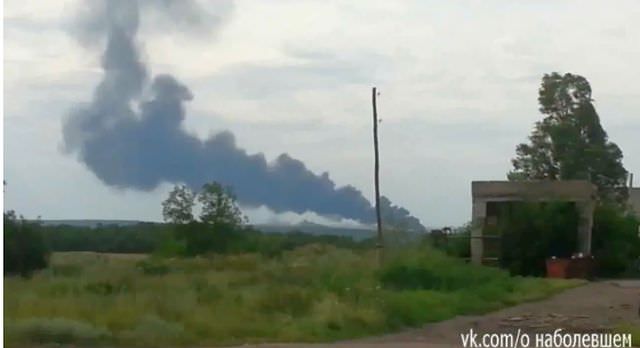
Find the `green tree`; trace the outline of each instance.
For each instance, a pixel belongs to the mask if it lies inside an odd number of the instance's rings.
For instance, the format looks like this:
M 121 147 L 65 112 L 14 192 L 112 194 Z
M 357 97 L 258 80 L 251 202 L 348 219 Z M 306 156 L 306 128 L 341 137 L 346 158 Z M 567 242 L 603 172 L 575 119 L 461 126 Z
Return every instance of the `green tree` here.
M 164 220 L 175 224 L 187 224 L 194 221 L 193 208 L 195 201 L 195 195 L 186 185 L 176 185 L 173 190 L 169 194 L 169 196 L 166 200 L 162 202 L 162 212 Z
M 627 197 L 626 179 L 627 172 L 622 163 L 622 152 L 616 144 L 608 140 L 607 134 L 601 125 L 593 103 L 591 86 L 584 77 L 567 73 L 563 75 L 554 72 L 543 76 L 538 99 L 544 118 L 536 123 L 528 144 L 524 143 L 517 146 L 516 157 L 512 160 L 513 170 L 508 173 L 509 180 L 563 180 L 578 179 L 589 180 L 598 187 L 600 198 L 621 203 L 625 202 Z
M 201 191 L 198 195 L 198 200 L 202 205 L 202 210 L 200 216 L 201 222 L 211 225 L 223 225 L 231 227 L 240 227 L 246 222 L 246 218 L 242 213 L 237 204 L 236 198 L 230 187 L 224 187 L 220 184 L 216 182 L 204 184 Z
M 638 238 L 638 233 L 640 225 L 640 221 L 632 215 L 626 214 L 618 206 L 603 204 L 596 208 L 594 215 L 594 223 L 592 235 L 592 245 L 593 253 L 598 263 L 598 275 L 605 277 L 610 277 L 619 276 L 626 272 L 631 272 L 625 276 L 639 277 L 638 260 L 640 253 L 640 238 Z
M 176 186 L 163 203 L 163 215 L 165 220 L 173 223 L 173 233 L 168 239 L 161 243 L 157 252 L 162 255 L 185 255 L 189 256 L 198 255 L 214 252 L 228 252 L 241 237 L 241 232 L 246 221 L 237 204 L 236 199 L 230 188 L 224 187 L 215 181 L 204 185 L 199 193 L 195 194 L 185 186 Z M 196 199 L 201 204 L 201 212 L 198 221 L 194 220 L 193 209 Z
M 30 275 L 33 271 L 47 267 L 48 261 L 49 251 L 40 230 L 40 226 L 35 223 L 29 222 L 22 218 L 17 218 L 14 211 L 4 212 L 4 229 L 3 233 L 4 243 L 4 274 L 18 274 L 25 277 Z

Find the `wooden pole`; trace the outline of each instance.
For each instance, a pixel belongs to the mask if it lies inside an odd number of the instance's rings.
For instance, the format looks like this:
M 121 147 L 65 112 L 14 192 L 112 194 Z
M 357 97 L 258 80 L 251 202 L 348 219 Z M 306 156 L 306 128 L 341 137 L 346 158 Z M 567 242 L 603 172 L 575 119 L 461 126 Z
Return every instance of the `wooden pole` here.
M 381 266 L 383 258 L 383 250 L 384 246 L 383 243 L 382 224 L 380 208 L 379 176 L 379 159 L 378 136 L 378 127 L 377 106 L 376 102 L 377 92 L 376 87 L 372 87 L 373 124 L 374 150 L 375 163 L 374 168 L 375 203 L 377 226 L 377 243 L 376 245 L 378 262 Z

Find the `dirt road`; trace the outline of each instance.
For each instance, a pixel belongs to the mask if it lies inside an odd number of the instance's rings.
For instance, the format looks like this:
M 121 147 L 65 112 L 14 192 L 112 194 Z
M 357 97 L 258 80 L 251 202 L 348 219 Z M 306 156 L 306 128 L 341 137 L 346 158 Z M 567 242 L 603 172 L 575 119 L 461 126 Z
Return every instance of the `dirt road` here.
M 546 300 L 519 305 L 485 315 L 460 317 L 399 333 L 353 341 L 340 342 L 329 344 L 272 344 L 253 346 L 263 348 L 285 347 L 289 348 L 326 347 L 340 348 L 345 347 L 363 348 L 422 347 L 447 348 L 461 346 L 460 334 L 468 332 L 471 327 L 475 332 L 499 333 L 514 332 L 519 329 L 529 334 L 537 332 L 552 332 L 560 327 L 566 332 L 607 332 L 623 323 L 640 326 L 640 281 L 603 281 L 590 283 L 564 292 Z

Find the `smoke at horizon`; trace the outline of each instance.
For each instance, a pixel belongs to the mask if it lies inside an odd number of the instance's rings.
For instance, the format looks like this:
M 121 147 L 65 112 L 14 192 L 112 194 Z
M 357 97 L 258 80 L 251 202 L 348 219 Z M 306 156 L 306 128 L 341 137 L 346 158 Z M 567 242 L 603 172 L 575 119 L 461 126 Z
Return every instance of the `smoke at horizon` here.
M 198 32 L 216 33 L 233 11 L 233 3 L 226 1 L 217 2 L 206 12 L 199 8 L 197 2 L 181 0 L 153 0 L 143 2 L 144 6 L 133 0 L 90 1 L 75 29 L 79 41 L 84 44 L 104 42 L 101 64 L 104 74 L 88 104 L 79 105 L 70 112 L 63 125 L 63 148 L 69 153 L 75 153 L 100 180 L 109 186 L 149 191 L 164 182 L 186 184 L 194 189 L 213 180 L 232 187 L 241 204 L 254 207 L 265 206 L 276 213 L 287 212 L 303 213 L 309 211 L 325 216 L 357 220 L 366 223 L 374 222 L 374 209 L 361 192 L 352 186 L 337 187 L 326 172 L 318 176 L 310 171 L 303 162 L 283 153 L 269 164 L 262 153 L 249 154 L 237 145 L 233 133 L 224 131 L 202 140 L 184 130 L 185 104 L 194 97 L 188 87 L 169 74 L 151 76 L 147 64 L 141 59 L 137 39 L 140 23 L 141 11 L 155 11 L 171 24 L 182 28 L 193 21 Z M 389 205 L 389 209 L 402 209 Z

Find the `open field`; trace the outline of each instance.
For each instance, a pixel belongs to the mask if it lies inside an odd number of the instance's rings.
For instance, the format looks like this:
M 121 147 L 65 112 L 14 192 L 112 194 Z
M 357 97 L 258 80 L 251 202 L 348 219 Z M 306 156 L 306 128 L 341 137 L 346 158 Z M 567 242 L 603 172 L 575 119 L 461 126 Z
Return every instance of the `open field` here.
M 320 245 L 307 245 L 276 258 L 246 254 L 187 259 L 155 259 L 142 255 L 124 255 L 85 253 L 58 253 L 53 255 L 51 265 L 29 279 L 5 277 L 5 343 L 12 346 L 46 343 L 68 343 L 89 345 L 148 346 L 220 345 L 269 342 L 322 342 L 376 335 L 464 314 L 478 314 L 523 302 L 546 297 L 579 282 L 512 277 L 499 270 L 468 265 L 427 248 L 402 251 L 401 256 L 390 254 L 383 270 L 376 269 L 374 254 L 368 251 L 355 251 Z

